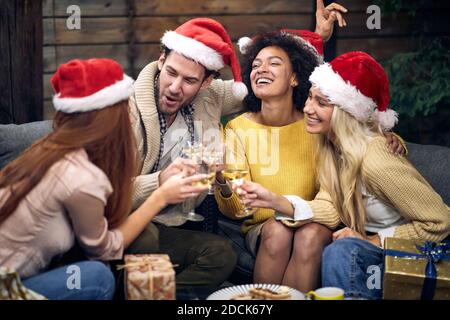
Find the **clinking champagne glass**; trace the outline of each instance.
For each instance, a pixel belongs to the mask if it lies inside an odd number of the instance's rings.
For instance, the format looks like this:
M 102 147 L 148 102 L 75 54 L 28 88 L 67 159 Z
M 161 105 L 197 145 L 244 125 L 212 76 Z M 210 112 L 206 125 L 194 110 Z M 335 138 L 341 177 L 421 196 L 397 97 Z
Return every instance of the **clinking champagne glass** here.
M 199 143 L 193 143 L 189 140 L 187 140 L 182 149 L 181 154 L 182 158 L 189 159 L 193 161 L 193 162 L 201 167 L 202 151 L 202 145 Z M 188 212 L 184 213 L 184 218 L 189 221 L 200 222 L 204 220 L 203 215 L 197 214 L 193 209 Z M 196 173 L 197 174 L 201 173 L 198 169 Z M 206 180 L 202 179 L 201 181 Z
M 202 173 L 207 174 L 208 176 L 208 183 L 209 187 L 208 191 L 208 195 L 213 195 L 214 193 L 214 185 L 216 174 L 216 169 L 217 165 L 222 158 L 222 156 L 218 151 L 213 148 L 206 147 L 203 149 L 202 168 Z
M 249 172 L 249 171 L 245 163 L 227 163 L 225 168 L 222 172 L 222 175 L 228 180 L 229 180 L 232 185 L 239 187 L 244 183 L 244 178 Z M 251 215 L 258 209 L 245 206 L 241 210 L 236 216 L 239 217 L 246 217 Z
M 212 164 L 205 161 L 201 161 L 203 162 L 197 167 L 196 174 L 203 174 L 207 176 L 205 178 L 195 182 L 191 185 L 196 186 L 206 186 L 206 185 L 210 188 L 215 179 L 215 173 L 216 175 L 215 168 L 215 164 Z

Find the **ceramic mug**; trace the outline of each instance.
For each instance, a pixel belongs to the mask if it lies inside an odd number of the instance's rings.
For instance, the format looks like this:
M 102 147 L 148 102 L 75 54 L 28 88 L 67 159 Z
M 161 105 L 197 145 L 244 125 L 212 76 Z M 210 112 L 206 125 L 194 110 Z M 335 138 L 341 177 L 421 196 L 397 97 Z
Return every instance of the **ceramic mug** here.
M 309 291 L 306 295 L 306 297 L 311 300 L 344 300 L 344 290 L 340 288 L 334 287 L 324 287 L 316 290 Z

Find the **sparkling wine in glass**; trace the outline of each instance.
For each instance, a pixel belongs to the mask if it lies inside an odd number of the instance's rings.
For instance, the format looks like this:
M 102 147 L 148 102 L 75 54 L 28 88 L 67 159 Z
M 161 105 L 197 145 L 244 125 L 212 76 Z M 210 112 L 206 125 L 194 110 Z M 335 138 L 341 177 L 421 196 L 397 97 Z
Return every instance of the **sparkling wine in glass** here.
M 202 145 L 199 143 L 193 143 L 188 139 L 184 145 L 183 145 L 181 153 L 182 158 L 188 159 L 192 160 L 195 164 L 200 164 L 201 169 L 202 157 Z M 204 220 L 204 218 L 202 215 L 195 213 L 194 208 L 189 211 L 184 213 L 184 218 L 189 221 L 200 222 Z M 195 174 L 200 174 L 199 169 L 197 169 Z M 196 182 L 201 185 L 204 179 L 200 180 L 202 181 Z
M 203 161 L 204 165 L 208 167 L 204 173 L 208 175 L 209 184 L 208 195 L 212 195 L 214 194 L 214 190 L 216 174 L 217 166 L 222 160 L 222 153 L 215 149 L 210 147 L 205 147 L 203 151 Z
M 232 185 L 239 187 L 244 183 L 244 178 L 249 172 L 244 163 L 243 165 L 236 164 L 228 164 L 224 170 L 223 169 L 222 174 L 225 179 L 229 180 Z M 237 217 L 246 217 L 251 215 L 257 211 L 257 208 L 253 208 L 245 206 L 241 210 L 237 215 Z

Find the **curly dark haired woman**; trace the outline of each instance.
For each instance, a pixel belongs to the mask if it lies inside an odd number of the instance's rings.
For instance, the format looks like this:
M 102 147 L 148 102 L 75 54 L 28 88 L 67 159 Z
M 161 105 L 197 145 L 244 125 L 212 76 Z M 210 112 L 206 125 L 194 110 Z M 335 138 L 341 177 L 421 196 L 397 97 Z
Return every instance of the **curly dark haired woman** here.
M 248 179 L 262 184 L 270 190 L 286 195 L 299 195 L 307 199 L 313 199 L 316 193 L 314 154 L 315 143 L 314 136 L 307 133 L 302 112 L 310 87 L 309 76 L 317 65 L 322 61 L 321 57 L 323 42 L 318 34 L 306 31 L 283 30 L 262 34 L 256 37 L 245 48 L 243 71 L 243 79 L 249 89 L 249 94 L 246 98 L 247 112 L 229 122 L 225 129 L 225 138 L 229 151 L 233 148 L 246 162 L 249 170 Z M 273 209 L 258 209 L 251 218 L 243 222 L 242 230 L 246 235 L 247 248 L 256 256 L 254 275 L 254 283 L 281 283 L 298 289 L 305 292 L 318 286 L 321 254 L 315 254 L 331 241 L 331 230 L 319 224 L 311 224 L 295 229 L 277 221 Z M 224 183 L 215 193 L 221 212 L 231 218 L 235 218 L 242 207 L 238 196 L 228 188 L 222 176 L 218 175 L 217 180 Z
M 255 61 L 262 50 L 271 47 L 277 47 L 285 52 L 290 63 L 292 75 L 296 78 L 296 85 L 292 87 L 292 101 L 296 110 L 301 112 L 308 95 L 310 85 L 309 80 L 309 76 L 317 65 L 323 60 L 319 52 L 322 53 L 322 39 L 316 34 L 310 31 L 298 30 L 289 30 L 285 30 L 270 32 L 262 34 L 253 40 L 253 45 L 245 47 L 244 59 L 242 68 L 243 80 L 247 87 L 252 89 L 244 100 L 248 110 L 255 113 L 259 112 L 263 103 L 263 96 L 259 98 L 258 91 L 259 87 L 253 88 L 251 75 L 255 68 L 259 66 L 261 62 Z

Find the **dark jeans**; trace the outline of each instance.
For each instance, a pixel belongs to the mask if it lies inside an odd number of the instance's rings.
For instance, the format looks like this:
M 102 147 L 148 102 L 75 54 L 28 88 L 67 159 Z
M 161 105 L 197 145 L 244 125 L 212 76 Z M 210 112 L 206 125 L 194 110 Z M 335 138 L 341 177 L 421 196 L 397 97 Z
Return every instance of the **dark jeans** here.
M 175 269 L 176 273 L 176 284 L 177 288 L 196 286 L 203 286 L 214 287 L 218 286 L 227 279 L 235 267 L 237 258 L 233 249 L 226 239 L 213 234 L 199 231 L 188 230 L 172 227 L 167 227 L 163 225 L 150 223 L 137 239 L 127 248 L 126 253 L 136 254 L 151 253 L 165 253 L 169 255 L 173 264 L 178 265 Z

